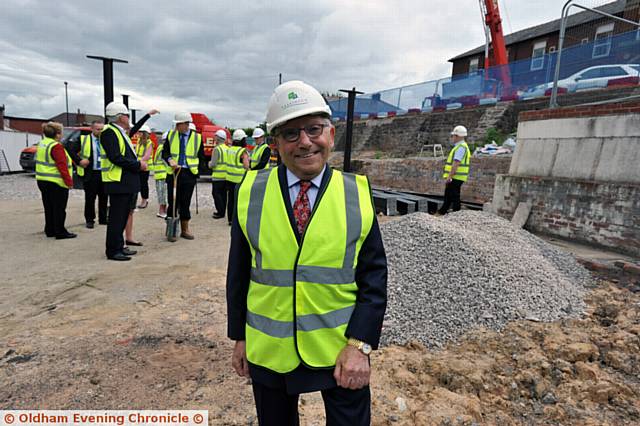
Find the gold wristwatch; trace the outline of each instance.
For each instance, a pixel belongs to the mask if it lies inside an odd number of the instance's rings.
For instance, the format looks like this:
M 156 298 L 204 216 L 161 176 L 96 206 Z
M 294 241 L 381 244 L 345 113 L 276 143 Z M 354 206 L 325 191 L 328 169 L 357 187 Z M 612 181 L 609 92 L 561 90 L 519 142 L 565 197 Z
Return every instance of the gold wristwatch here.
M 372 351 L 372 347 L 369 344 L 354 338 L 348 338 L 347 344 L 356 348 L 365 355 L 369 356 Z

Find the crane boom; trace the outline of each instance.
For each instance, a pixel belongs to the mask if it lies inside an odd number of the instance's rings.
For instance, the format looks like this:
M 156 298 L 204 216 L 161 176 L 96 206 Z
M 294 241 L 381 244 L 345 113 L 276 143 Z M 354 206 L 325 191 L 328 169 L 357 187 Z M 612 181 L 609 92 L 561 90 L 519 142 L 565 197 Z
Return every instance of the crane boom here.
M 498 0 L 480 0 L 480 6 L 485 18 L 485 28 L 488 28 L 491 36 L 491 48 L 493 55 L 492 61 L 489 60 L 488 54 L 485 55 L 485 70 L 490 66 L 500 66 L 499 75 L 504 87 L 511 87 L 511 81 L 508 66 L 508 59 L 506 45 L 502 28 L 502 22 L 499 11 Z

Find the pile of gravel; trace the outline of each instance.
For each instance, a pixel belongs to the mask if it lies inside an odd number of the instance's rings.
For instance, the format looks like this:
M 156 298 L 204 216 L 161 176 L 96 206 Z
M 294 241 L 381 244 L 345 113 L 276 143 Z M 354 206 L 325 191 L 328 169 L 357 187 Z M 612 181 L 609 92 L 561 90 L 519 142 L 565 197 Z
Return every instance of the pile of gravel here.
M 423 213 L 412 214 L 381 225 L 389 269 L 388 292 L 388 305 L 382 335 L 382 344 L 404 344 L 415 339 L 430 347 L 439 347 L 477 326 L 499 330 L 511 321 L 522 319 L 545 322 L 582 315 L 585 308 L 583 296 L 591 282 L 590 274 L 570 255 L 560 251 L 534 235 L 512 226 L 510 222 L 488 213 L 467 211 L 462 211 L 439 218 Z

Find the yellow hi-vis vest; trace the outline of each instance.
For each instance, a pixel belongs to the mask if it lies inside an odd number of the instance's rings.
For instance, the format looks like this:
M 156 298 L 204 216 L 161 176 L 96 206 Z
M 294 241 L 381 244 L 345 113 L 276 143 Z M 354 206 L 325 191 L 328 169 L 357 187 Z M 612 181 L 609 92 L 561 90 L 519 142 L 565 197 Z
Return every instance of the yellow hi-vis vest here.
M 227 164 L 226 166 L 228 147 L 224 144 L 218 144 L 214 149 L 218 156 L 216 164 L 212 170 L 212 181 L 225 181 L 227 172 Z
M 460 149 L 466 149 L 463 159 L 458 166 L 454 175 L 453 179 L 459 180 L 465 182 L 468 180 L 470 159 L 470 153 L 469 148 L 466 142 L 462 141 L 458 146 L 451 150 L 447 159 L 444 169 L 443 178 L 448 178 L 453 165 L 455 152 Z
M 151 139 L 148 139 L 146 144 L 143 144 L 139 138 L 136 147 L 136 155 L 139 161 L 140 160 L 142 159 L 145 153 L 148 146 L 148 144 L 153 143 Z
M 268 147 L 267 143 L 265 142 L 260 145 L 254 148 L 253 152 L 251 153 L 250 164 L 251 169 L 255 169 L 255 168 L 258 164 L 264 152 Z M 268 160 L 266 164 L 263 169 L 269 169 L 270 165 Z
M 159 144 L 156 150 L 155 154 L 153 158 L 152 169 L 154 173 L 154 178 L 157 182 L 157 180 L 165 180 L 167 175 L 167 169 L 170 167 L 163 161 L 162 156 L 163 144 Z
M 93 143 L 92 134 L 88 134 L 86 135 L 82 135 L 80 139 L 81 143 L 80 158 L 83 159 L 89 160 L 91 156 L 93 148 Z M 84 168 L 78 165 L 77 168 L 77 172 L 78 176 L 84 176 L 85 172 Z
M 68 188 L 63 179 L 57 167 L 52 155 L 52 149 L 59 142 L 51 138 L 45 137 L 39 142 L 35 158 L 36 164 L 35 168 L 36 180 L 52 182 L 64 188 Z M 72 176 L 72 162 L 68 153 L 64 150 L 67 160 L 67 166 L 70 176 Z
M 246 152 L 246 148 L 241 147 L 237 146 L 229 146 L 225 155 L 226 159 L 226 180 L 233 183 L 240 183 L 244 176 L 246 171 L 243 165 L 242 159 L 242 155 Z
M 286 373 L 295 369 L 300 363 L 313 368 L 333 368 L 338 355 L 347 343 L 345 332 L 356 304 L 358 289 L 355 279 L 356 265 L 360 249 L 372 226 L 375 214 L 368 179 L 364 177 L 328 169 L 325 173 L 332 173 L 324 193 L 318 195 L 311 217 L 299 246 L 285 206 L 277 168 L 269 170 L 249 171 L 239 187 L 237 205 L 237 215 L 241 229 L 250 245 L 252 264 L 247 301 L 246 346 L 248 361 L 278 373 Z
M 119 166 L 112 163 L 107 156 L 106 153 L 101 143 L 101 172 L 103 182 L 121 182 L 122 168 Z M 107 124 L 103 129 L 101 135 L 101 140 L 103 134 L 108 131 L 112 131 L 116 136 L 118 141 L 120 154 L 124 157 L 127 142 L 125 141 L 125 137 L 118 128 L 111 124 Z
M 198 174 L 199 159 L 198 154 L 202 140 L 201 135 L 194 131 L 190 131 L 185 148 L 186 163 L 189 169 L 194 175 Z M 180 147 L 179 131 L 173 130 L 167 135 L 167 140 L 170 145 L 170 150 L 171 156 L 176 163 L 179 161 Z M 167 174 L 173 174 L 173 169 L 169 167 L 167 170 Z

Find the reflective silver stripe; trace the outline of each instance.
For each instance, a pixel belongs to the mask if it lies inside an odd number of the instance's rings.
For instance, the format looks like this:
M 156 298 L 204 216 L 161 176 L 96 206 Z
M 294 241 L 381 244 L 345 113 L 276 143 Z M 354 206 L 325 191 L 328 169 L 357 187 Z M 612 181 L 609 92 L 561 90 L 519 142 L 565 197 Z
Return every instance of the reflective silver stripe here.
M 356 244 L 360 236 L 362 224 L 361 211 L 357 185 L 355 175 L 347 174 L 343 174 L 343 178 L 345 195 L 346 217 L 346 228 L 347 226 L 345 255 L 343 265 L 343 270 L 353 271 L 354 260 L 355 260 Z M 354 270 L 353 278 L 350 282 L 355 281 L 355 272 Z
M 242 173 L 235 173 L 227 171 L 226 175 L 237 176 L 244 176 L 245 173 L 244 172 Z
M 251 280 L 257 283 L 270 286 L 281 287 L 293 287 L 293 270 L 283 270 L 261 269 L 251 268 Z M 256 263 L 258 263 L 258 257 L 256 254 Z
M 37 161 L 34 163 L 42 165 L 47 166 L 55 167 L 56 165 L 56 163 L 54 163 Z
M 305 282 L 325 284 L 349 284 L 355 282 L 355 269 L 351 268 L 345 268 L 341 269 L 306 265 L 298 265 L 296 272 L 296 280 Z
M 282 321 L 274 320 L 247 310 L 247 324 L 253 328 L 272 337 L 283 338 L 293 337 L 293 323 L 289 321 Z
M 197 159 L 200 157 L 196 156 L 186 156 L 186 158 L 191 159 Z
M 310 332 L 319 329 L 328 328 L 332 329 L 348 323 L 350 319 L 355 306 L 353 305 L 323 314 L 313 314 L 298 316 L 296 319 L 296 323 L 298 331 Z
M 247 221 L 246 225 L 247 233 L 251 244 L 255 251 L 256 267 L 258 271 L 262 270 L 262 257 L 259 245 L 259 240 L 261 216 L 269 173 L 269 172 L 257 172 L 255 180 L 251 188 L 250 197 L 247 214 Z M 261 277 L 261 281 L 256 282 L 265 282 Z
M 60 174 L 50 173 L 36 172 L 36 176 L 51 177 L 63 179 L 62 178 Z

